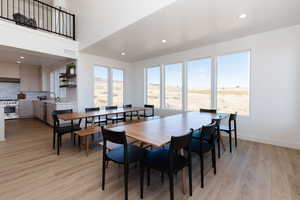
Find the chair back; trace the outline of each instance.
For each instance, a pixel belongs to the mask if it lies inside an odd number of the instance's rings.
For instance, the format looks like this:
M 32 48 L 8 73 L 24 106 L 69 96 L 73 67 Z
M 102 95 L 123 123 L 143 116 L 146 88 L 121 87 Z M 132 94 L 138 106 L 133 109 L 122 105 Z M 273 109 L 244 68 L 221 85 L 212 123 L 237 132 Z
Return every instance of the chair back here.
M 58 115 L 62 114 L 71 113 L 74 111 L 71 109 L 66 109 L 64 110 L 55 110 L 52 112 L 52 116 L 54 125 L 54 128 L 59 126 L 59 122 Z
M 124 103 L 123 108 L 132 108 L 132 104 L 125 104 Z
M 209 140 L 206 142 L 214 142 L 215 135 L 218 128 L 217 126 L 217 122 L 215 120 L 213 123 L 203 126 L 202 127 L 201 136 L 200 134 L 200 138 L 201 142 L 205 137 L 205 140 Z
M 107 106 L 106 105 L 105 110 L 114 110 L 118 109 L 118 106 Z
M 215 109 L 202 109 L 201 107 L 200 112 L 213 113 L 217 113 L 217 110 Z
M 128 156 L 127 141 L 125 131 L 115 131 L 105 128 L 102 126 L 101 128 L 103 136 L 103 156 L 106 156 L 107 145 L 107 141 L 111 142 L 112 143 L 118 144 L 122 144 L 124 148 L 124 159 L 125 163 L 128 163 Z
M 231 113 L 229 117 L 229 121 L 235 121 L 237 118 L 237 113 Z
M 100 111 L 100 108 L 98 107 L 94 107 L 92 108 L 85 108 L 85 112 L 95 112 Z
M 145 108 L 150 108 L 151 110 L 151 114 L 148 116 L 150 117 L 154 116 L 154 105 L 145 104 L 144 107 Z
M 186 149 L 188 153 L 188 160 L 190 164 L 191 162 L 191 148 L 192 132 L 189 133 L 181 136 L 176 137 L 172 136 L 171 139 L 171 141 L 169 151 L 168 153 L 169 165 L 172 170 L 173 167 L 174 155 L 178 155 L 180 152 L 178 152 L 182 149 Z

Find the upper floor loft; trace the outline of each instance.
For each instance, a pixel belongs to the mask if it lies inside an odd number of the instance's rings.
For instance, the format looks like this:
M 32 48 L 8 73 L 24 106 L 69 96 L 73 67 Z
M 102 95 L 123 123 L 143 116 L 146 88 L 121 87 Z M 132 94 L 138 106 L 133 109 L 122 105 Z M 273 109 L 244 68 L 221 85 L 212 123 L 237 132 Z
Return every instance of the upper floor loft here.
M 54 34 L 62 36 L 66 38 L 70 38 L 76 41 L 75 24 L 75 15 L 68 12 L 64 10 L 60 7 L 56 7 L 52 5 L 50 1 L 28 0 L 0 0 L 0 19 L 13 22 L 15 24 L 33 29 L 44 31 Z

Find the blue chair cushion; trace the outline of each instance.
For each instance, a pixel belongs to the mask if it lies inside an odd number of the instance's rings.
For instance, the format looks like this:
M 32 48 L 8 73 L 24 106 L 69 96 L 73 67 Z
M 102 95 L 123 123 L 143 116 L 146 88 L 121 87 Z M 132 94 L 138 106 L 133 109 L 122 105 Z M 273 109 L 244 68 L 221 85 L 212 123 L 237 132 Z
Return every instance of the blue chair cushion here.
M 141 159 L 143 155 L 143 149 L 134 145 L 129 144 L 127 145 L 128 153 L 128 161 L 129 163 L 133 163 L 141 160 Z M 122 144 L 121 146 L 110 151 L 106 153 L 107 158 L 111 160 L 120 164 L 124 164 L 125 163 L 124 158 L 124 147 Z
M 143 163 L 147 166 L 154 169 L 161 171 L 168 171 L 169 167 L 169 159 L 168 155 L 170 150 L 161 148 L 156 150 L 151 151 L 149 150 L 145 150 L 144 155 Z M 173 168 L 175 172 L 180 170 L 186 166 L 188 165 L 188 160 L 183 156 L 174 152 L 173 155 L 174 160 L 173 161 Z
M 196 153 L 198 154 L 202 153 L 200 154 L 203 154 L 210 151 L 212 149 L 212 145 L 205 141 L 200 142 L 200 140 L 196 139 L 192 139 L 191 146 L 191 151 Z

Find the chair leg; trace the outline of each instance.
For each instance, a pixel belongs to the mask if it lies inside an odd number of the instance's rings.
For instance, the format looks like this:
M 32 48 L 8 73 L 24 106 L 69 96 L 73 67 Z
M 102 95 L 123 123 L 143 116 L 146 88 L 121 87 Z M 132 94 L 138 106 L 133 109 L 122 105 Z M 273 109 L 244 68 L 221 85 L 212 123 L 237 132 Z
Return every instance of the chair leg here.
M 161 172 L 161 182 L 163 185 L 164 181 L 164 172 Z
M 61 135 L 58 134 L 57 137 L 57 155 L 60 155 L 60 151 L 61 141 Z
M 203 161 L 204 163 L 203 159 L 203 155 L 200 155 L 200 164 L 201 178 L 201 188 L 204 188 L 204 164 Z
M 218 148 L 218 158 L 222 157 L 221 156 L 220 147 L 220 137 L 221 137 L 219 133 L 217 142 Z
M 124 168 L 124 176 L 125 178 L 124 177 L 125 185 L 125 200 L 128 200 L 128 167 L 125 163 Z
M 212 160 L 214 172 L 215 175 L 216 173 L 216 157 L 215 148 L 213 148 L 212 151 Z
M 190 196 L 192 196 L 192 167 L 191 162 L 188 167 L 189 179 L 189 188 Z
M 232 135 L 230 131 L 229 133 L 229 137 L 230 149 L 230 153 L 232 153 Z
M 147 171 L 147 186 L 150 186 L 150 168 L 148 166 Z
M 174 186 L 173 177 L 173 173 L 171 172 L 168 173 L 169 178 L 170 192 L 170 199 L 173 200 L 174 200 Z
M 234 131 L 235 139 L 235 147 L 237 147 L 237 132 L 235 127 Z
M 102 164 L 102 190 L 106 189 L 105 188 L 105 177 L 106 167 L 106 163 L 105 158 L 101 158 L 103 159 Z
M 143 198 L 144 194 L 143 196 L 144 182 L 144 166 L 141 162 L 140 167 L 140 198 L 143 199 Z

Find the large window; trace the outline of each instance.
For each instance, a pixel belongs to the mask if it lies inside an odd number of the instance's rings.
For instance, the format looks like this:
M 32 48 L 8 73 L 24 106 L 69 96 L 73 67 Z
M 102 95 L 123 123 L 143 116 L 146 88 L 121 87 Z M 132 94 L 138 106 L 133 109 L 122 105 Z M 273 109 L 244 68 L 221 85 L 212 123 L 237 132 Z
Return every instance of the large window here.
M 160 106 L 160 67 L 151 67 L 153 68 L 148 68 L 146 69 L 147 81 L 147 104 L 149 104 L 153 105 L 157 108 L 161 107 Z
M 116 69 L 112 69 L 113 91 L 113 95 L 112 104 L 115 105 L 119 106 L 123 106 L 124 87 L 123 84 L 123 70 Z
M 201 108 L 211 108 L 211 72 L 210 74 L 211 68 L 211 59 L 200 59 L 202 60 L 198 60 L 187 62 L 187 110 L 192 111 L 198 111 L 200 107 Z
M 233 113 L 238 112 L 239 115 L 249 115 L 250 105 L 249 97 L 250 89 L 250 65 L 251 51 L 245 51 L 238 53 L 212 57 L 203 59 L 188 61 L 187 62 L 148 68 L 145 69 L 146 87 L 146 103 L 153 104 L 157 107 L 168 109 L 194 111 L 199 111 L 200 108 L 212 109 L 217 108 L 218 112 Z M 161 68 L 162 70 L 163 77 L 160 77 Z M 162 101 L 162 105 L 158 104 Z
M 165 65 L 165 108 L 170 109 L 182 109 L 182 63 L 177 63 L 179 64 Z
M 218 111 L 221 112 L 232 113 L 237 112 L 242 115 L 249 115 L 249 86 L 250 56 L 250 52 L 242 52 L 240 53 L 232 54 L 218 57 L 217 73 L 217 77 L 218 82 L 217 87 L 217 103 Z
M 94 102 L 95 106 L 99 107 L 103 107 L 108 105 L 108 68 L 99 66 L 96 66 L 94 69 Z

